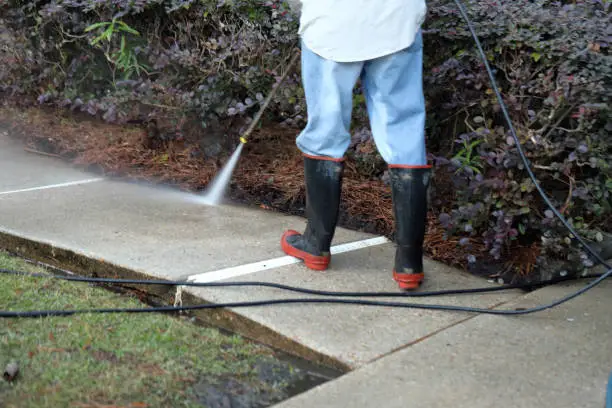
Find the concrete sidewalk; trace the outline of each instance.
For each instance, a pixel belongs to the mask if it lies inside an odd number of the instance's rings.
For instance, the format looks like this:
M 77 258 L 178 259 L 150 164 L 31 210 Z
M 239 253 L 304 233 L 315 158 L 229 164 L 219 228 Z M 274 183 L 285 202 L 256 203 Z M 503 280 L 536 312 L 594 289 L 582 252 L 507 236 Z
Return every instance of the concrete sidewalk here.
M 564 306 L 547 313 L 517 318 L 481 316 L 475 314 L 339 305 L 288 305 L 201 312 L 198 316 L 216 325 L 308 359 L 337 368 L 354 371 L 340 379 L 284 403 L 289 407 L 316 406 L 451 406 L 460 407 L 509 406 L 602 407 L 606 373 L 612 369 L 612 323 L 604 307 L 610 308 L 609 285 Z M 177 280 L 188 279 L 206 282 L 239 281 L 264 281 L 332 291 L 398 291 L 390 273 L 394 246 L 383 238 L 339 228 L 337 232 L 331 269 L 323 274 L 310 271 L 280 251 L 279 238 L 285 228 L 303 229 L 304 219 L 230 204 L 214 208 L 203 206 L 192 195 L 163 188 L 104 179 L 75 169 L 56 160 L 27 153 L 0 131 L 0 247 L 87 275 L 106 276 L 142 276 Z M 413 299 L 420 303 L 442 303 L 486 308 L 503 307 L 525 307 L 568 290 L 558 286 L 526 296 L 517 291 L 473 296 L 452 296 L 434 299 Z M 184 289 L 183 304 L 295 298 L 300 295 L 264 288 Z M 428 280 L 423 290 L 479 287 L 491 285 L 478 278 L 427 260 Z M 166 301 L 172 301 L 173 291 L 165 293 L 159 288 Z M 521 402 L 509 403 L 509 396 L 515 395 Z

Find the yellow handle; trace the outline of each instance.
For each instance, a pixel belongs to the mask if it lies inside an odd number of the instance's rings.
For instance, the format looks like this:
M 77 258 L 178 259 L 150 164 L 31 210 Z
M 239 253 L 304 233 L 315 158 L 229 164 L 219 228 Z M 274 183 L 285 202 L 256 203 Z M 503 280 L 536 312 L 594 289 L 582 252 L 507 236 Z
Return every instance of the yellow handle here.
M 242 137 L 240 137 L 240 142 L 244 144 L 248 143 L 247 142 L 246 138 Z

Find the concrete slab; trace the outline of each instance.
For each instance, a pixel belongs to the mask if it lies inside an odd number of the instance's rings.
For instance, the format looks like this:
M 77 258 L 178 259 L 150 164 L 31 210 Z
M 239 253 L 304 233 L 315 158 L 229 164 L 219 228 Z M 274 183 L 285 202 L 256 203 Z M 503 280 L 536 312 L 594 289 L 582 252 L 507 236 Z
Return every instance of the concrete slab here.
M 612 321 L 611 304 L 612 282 L 608 281 L 581 297 L 548 311 L 520 317 L 480 316 L 448 329 L 332 382 L 312 390 L 277 406 L 278 408 L 333 407 L 370 408 L 377 405 L 387 408 L 423 407 L 432 408 L 485 408 L 503 406 L 518 408 L 552 407 L 559 408 L 602 408 L 605 402 L 606 382 L 612 367 Z M 546 288 L 532 293 L 504 307 L 531 307 L 558 299 L 580 287 L 581 282 Z
M 97 176 L 72 168 L 65 163 L 55 159 L 24 152 L 24 146 L 8 138 L 8 134 L 0 129 L 0 194 L 4 192 L 20 189 L 24 189 L 95 178 Z
M 192 201 L 193 195 L 173 190 L 117 181 L 104 181 L 98 183 L 74 186 L 68 188 L 36 191 L 0 196 L 0 229 L 37 241 L 47 243 L 159 278 L 182 279 L 188 276 L 277 257 L 284 255 L 280 249 L 280 236 L 286 228 L 303 228 L 305 224 L 302 218 L 283 216 L 271 212 L 237 206 L 209 207 Z M 341 243 L 372 237 L 367 234 L 339 229 L 336 242 Z
M 409 344 L 415 343 L 437 332 L 474 316 L 469 314 L 436 312 L 423 310 L 340 305 L 311 305 L 295 304 L 264 307 L 236 309 L 236 312 L 289 338 L 323 354 L 331 356 L 350 368 L 359 367 Z M 324 273 L 310 271 L 301 264 L 276 269 L 228 280 L 248 282 L 258 281 L 271 282 L 320 290 L 397 292 L 397 287 L 391 276 L 394 248 L 390 243 L 334 256 L 332 268 Z M 268 288 L 235 287 L 231 288 L 185 288 L 189 292 L 214 303 L 235 302 L 255 300 L 312 297 Z M 421 290 L 438 290 L 456 288 L 470 288 L 488 286 L 485 281 L 433 261 L 425 261 L 429 277 Z M 430 298 L 407 299 L 385 298 L 380 300 L 410 301 L 424 303 L 444 303 L 487 308 L 509 300 L 519 295 L 516 290 L 496 294 L 451 296 L 436 299 Z

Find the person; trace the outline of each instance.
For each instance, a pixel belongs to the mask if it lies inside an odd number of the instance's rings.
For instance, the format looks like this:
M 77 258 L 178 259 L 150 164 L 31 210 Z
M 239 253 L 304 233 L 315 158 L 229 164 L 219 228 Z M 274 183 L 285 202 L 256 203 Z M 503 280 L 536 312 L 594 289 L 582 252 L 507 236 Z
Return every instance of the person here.
M 396 248 L 393 277 L 402 290 L 417 289 L 424 279 L 423 250 L 427 211 L 427 190 L 429 186 L 431 167 L 427 162 L 425 143 L 425 105 L 422 81 L 423 49 L 422 27 L 427 9 L 425 0 L 302 0 L 300 22 L 302 78 L 307 108 L 307 124 L 296 140 L 297 147 L 303 153 L 305 178 L 307 226 L 302 234 L 294 230 L 285 231 L 281 239 L 281 247 L 286 254 L 301 259 L 309 269 L 321 271 L 328 269 L 331 258 L 330 249 L 338 219 L 345 155 L 350 143 L 350 129 L 353 101 L 353 89 L 360 78 L 362 84 L 372 133 L 377 149 L 388 166 L 392 194 Z

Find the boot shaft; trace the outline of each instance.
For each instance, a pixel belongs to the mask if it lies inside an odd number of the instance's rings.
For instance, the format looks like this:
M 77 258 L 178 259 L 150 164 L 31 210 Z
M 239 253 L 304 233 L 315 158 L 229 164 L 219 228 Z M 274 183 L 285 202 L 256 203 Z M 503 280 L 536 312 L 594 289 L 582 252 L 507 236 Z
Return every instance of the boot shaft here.
M 428 204 L 428 194 L 431 172 L 430 168 L 406 168 L 390 167 L 389 171 L 392 191 L 393 207 L 395 222 L 395 239 L 397 246 L 395 258 L 395 272 L 401 274 L 419 274 L 423 272 L 423 245 L 426 228 Z
M 423 242 L 427 214 L 428 198 L 428 194 L 431 172 L 430 168 L 395 168 L 391 167 L 389 170 L 392 192 L 394 216 L 396 221 L 396 240 L 399 245 L 411 245 Z
M 306 212 L 308 223 L 304 235 L 308 242 L 319 252 L 328 253 L 335 231 L 338 217 L 343 177 L 344 163 L 340 161 L 304 156 L 304 168 L 306 191 Z

